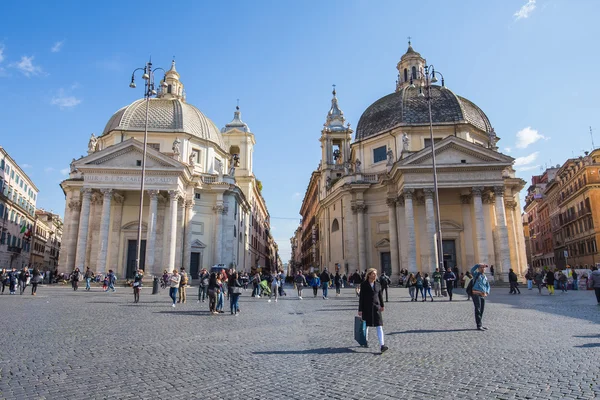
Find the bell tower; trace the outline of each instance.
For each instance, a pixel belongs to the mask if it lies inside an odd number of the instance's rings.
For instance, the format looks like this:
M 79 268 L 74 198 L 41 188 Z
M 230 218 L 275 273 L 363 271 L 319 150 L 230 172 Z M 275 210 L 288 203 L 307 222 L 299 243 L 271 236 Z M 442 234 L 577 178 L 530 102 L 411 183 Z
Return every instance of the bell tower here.
M 241 120 L 241 113 L 239 105 L 237 105 L 234 114 L 233 120 L 227 124 L 221 129 L 227 150 L 231 156 L 237 156 L 235 174 L 236 178 L 245 176 L 249 177 L 253 176 L 253 147 L 255 144 L 255 139 L 254 135 L 250 130 L 247 124 Z
M 421 82 L 423 71 L 427 61 L 417 52 L 413 49 L 409 37 L 408 47 L 407 51 L 401 58 L 397 65 L 398 74 L 398 78 L 396 82 L 396 92 L 397 92 L 404 88 L 413 84 L 418 87 Z

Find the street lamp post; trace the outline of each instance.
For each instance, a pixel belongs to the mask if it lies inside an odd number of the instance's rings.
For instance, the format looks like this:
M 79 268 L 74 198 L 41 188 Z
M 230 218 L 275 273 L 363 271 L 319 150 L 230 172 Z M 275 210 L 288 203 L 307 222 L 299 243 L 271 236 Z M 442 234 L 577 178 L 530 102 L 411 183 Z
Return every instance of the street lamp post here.
M 144 95 L 146 103 L 143 149 L 143 155 L 141 165 L 140 201 L 139 207 L 136 252 L 136 266 L 135 264 L 136 272 L 140 267 L 142 231 L 142 217 L 146 167 L 148 129 L 149 105 L 149 99 L 157 94 L 154 83 L 154 72 L 161 69 L 165 75 L 164 79 L 160 82 L 163 88 L 167 86 L 166 82 L 166 71 L 162 68 L 152 68 L 152 64 L 149 60 L 144 67 L 135 69 L 132 73 L 131 81 L 129 85 L 130 88 L 136 88 L 135 80 L 135 74 L 137 71 L 144 70 L 142 77 L 145 82 L 145 88 Z
M 424 73 L 423 75 L 425 86 L 426 95 L 423 91 L 421 86 L 419 89 L 419 96 L 425 97 L 428 105 L 429 123 L 430 136 L 432 159 L 433 176 L 435 203 L 435 216 L 437 236 L 437 245 L 439 269 L 442 274 L 444 273 L 443 246 L 441 224 L 441 218 L 439 202 L 439 196 L 436 159 L 435 148 L 435 144 L 433 134 L 433 127 L 431 103 L 431 84 L 438 81 L 436 75 L 440 76 L 442 80 L 441 87 L 445 88 L 443 75 L 435 70 L 433 65 L 426 66 L 424 68 Z M 443 278 L 441 282 L 442 295 L 446 296 L 447 287 Z

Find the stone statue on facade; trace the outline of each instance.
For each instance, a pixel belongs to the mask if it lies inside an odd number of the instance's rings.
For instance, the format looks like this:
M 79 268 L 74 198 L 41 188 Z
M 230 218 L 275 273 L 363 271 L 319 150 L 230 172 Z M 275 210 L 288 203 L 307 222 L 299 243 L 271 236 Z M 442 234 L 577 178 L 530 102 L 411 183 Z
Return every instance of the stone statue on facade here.
M 357 158 L 354 164 L 355 165 L 354 172 L 356 173 L 360 173 L 361 171 L 361 161 Z
M 407 134 L 408 133 L 403 133 L 402 137 L 403 149 L 402 151 L 404 152 L 409 151 L 409 138 Z
M 326 180 L 326 188 L 328 191 L 331 187 L 331 181 L 332 181 L 331 177 L 327 177 Z
M 190 166 L 194 166 L 195 164 L 196 154 L 195 152 L 191 152 L 189 156 L 188 162 Z
M 232 177 L 235 175 L 235 169 L 238 165 L 239 167 L 239 157 L 236 155 L 238 154 L 232 154 L 229 161 L 230 166 L 229 170 L 228 175 Z
M 180 147 L 181 142 L 177 137 L 174 141 L 172 146 L 173 154 L 177 156 L 178 159 L 180 154 L 181 154 Z
M 215 159 L 215 169 L 220 176 L 223 175 L 223 165 L 220 159 Z
M 499 141 L 499 139 L 496 134 L 494 129 L 493 127 L 489 133 L 488 132 L 489 140 L 489 148 L 495 151 L 499 151 L 498 150 L 497 142 Z
M 70 164 L 70 172 L 72 173 L 76 172 L 76 168 L 74 164 L 75 164 L 76 159 L 74 158 L 73 158 L 71 163 Z
M 98 141 L 98 140 L 94 134 L 95 133 L 92 133 L 88 143 L 88 154 L 91 154 L 95 152 L 97 147 Z
M 389 166 L 393 165 L 394 161 L 394 155 L 392 150 L 389 146 L 386 155 L 387 153 L 387 165 Z

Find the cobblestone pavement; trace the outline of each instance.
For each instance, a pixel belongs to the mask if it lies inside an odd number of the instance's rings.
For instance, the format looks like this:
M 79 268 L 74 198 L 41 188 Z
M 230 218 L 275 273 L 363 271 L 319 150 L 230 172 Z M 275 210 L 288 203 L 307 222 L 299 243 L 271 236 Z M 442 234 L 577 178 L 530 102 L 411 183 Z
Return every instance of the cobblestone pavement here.
M 133 304 L 130 289 L 120 288 L 116 293 L 73 291 L 65 287 L 41 287 L 36 295 L 0 295 L 3 343 L 0 358 L 0 399 L 276 399 L 466 399 L 499 398 L 558 399 L 591 398 L 600 397 L 600 310 L 591 291 L 580 291 L 552 297 L 526 290 L 520 295 L 508 295 L 508 288 L 494 288 L 485 310 L 484 323 L 490 330 L 483 332 L 474 330 L 473 305 L 462 295 L 455 295 L 455 301 L 410 302 L 406 289 L 392 289 L 384 314 L 386 341 L 391 350 L 379 355 L 375 330 L 369 331 L 371 348 L 361 348 L 353 341 L 353 318 L 356 313 L 357 301 L 352 289 L 344 289 L 341 297 L 324 300 L 306 291 L 304 300 L 298 300 L 292 288 L 287 289 L 288 296 L 277 303 L 249 297 L 249 291 L 241 295 L 241 316 L 231 316 L 226 305 L 226 313 L 215 317 L 208 313 L 208 303 L 197 304 L 193 288 L 188 291 L 189 303 L 171 308 L 166 291 L 152 297 L 149 288 L 143 288 L 140 304 Z

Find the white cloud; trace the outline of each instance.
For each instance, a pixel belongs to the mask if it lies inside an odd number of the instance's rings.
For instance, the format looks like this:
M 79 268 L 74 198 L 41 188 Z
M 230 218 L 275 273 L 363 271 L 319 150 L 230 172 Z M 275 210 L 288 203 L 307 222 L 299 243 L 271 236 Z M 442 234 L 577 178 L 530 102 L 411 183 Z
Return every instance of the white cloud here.
M 2 63 L 3 62 L 5 57 L 4 56 L 4 50 L 5 48 L 3 44 L 1 42 L 0 44 L 0 63 Z
M 535 10 L 536 6 L 536 0 L 528 0 L 527 3 L 522 6 L 514 15 L 514 16 L 516 20 L 525 19 L 529 17 L 531 13 Z
M 56 42 L 55 42 L 51 49 L 51 52 L 55 53 L 60 52 L 64 43 L 64 40 Z
M 291 196 L 295 199 L 296 199 L 300 197 L 301 195 L 301 193 L 297 192 L 296 192 Z
M 56 170 L 52 167 L 47 167 L 43 170 L 47 173 L 50 173 L 55 171 Z
M 514 166 L 517 167 L 521 167 L 527 165 L 529 165 L 534 162 L 537 158 L 539 154 L 539 152 L 535 152 L 531 154 L 523 157 L 517 157 L 514 162 Z
M 536 130 L 530 127 L 526 127 L 518 132 L 516 135 L 517 138 L 516 147 L 522 149 L 526 148 L 530 145 L 536 142 L 541 139 L 547 140 L 548 138 L 542 135 Z
M 34 75 L 39 75 L 43 73 L 42 68 L 33 64 L 34 56 L 29 57 L 27 56 L 22 56 L 20 61 L 15 63 L 10 64 L 9 66 L 16 68 L 27 77 Z
M 539 165 L 529 165 L 531 166 L 526 166 L 518 168 L 520 172 L 521 171 L 528 171 L 537 169 L 541 166 Z
M 509 153 L 513 150 L 512 149 L 511 147 L 507 147 L 503 150 L 507 153 Z
M 71 108 L 76 106 L 81 103 L 82 100 L 75 97 L 71 95 L 67 95 L 64 90 L 64 89 L 60 88 L 57 95 L 52 98 L 51 103 L 53 105 L 57 105 L 61 109 Z
M 29 164 L 25 163 L 20 166 L 24 169 L 29 169 L 33 168 L 33 166 Z
M 65 169 L 61 169 L 60 172 L 61 174 L 66 176 L 69 175 L 70 171 L 70 168 L 63 168 Z

